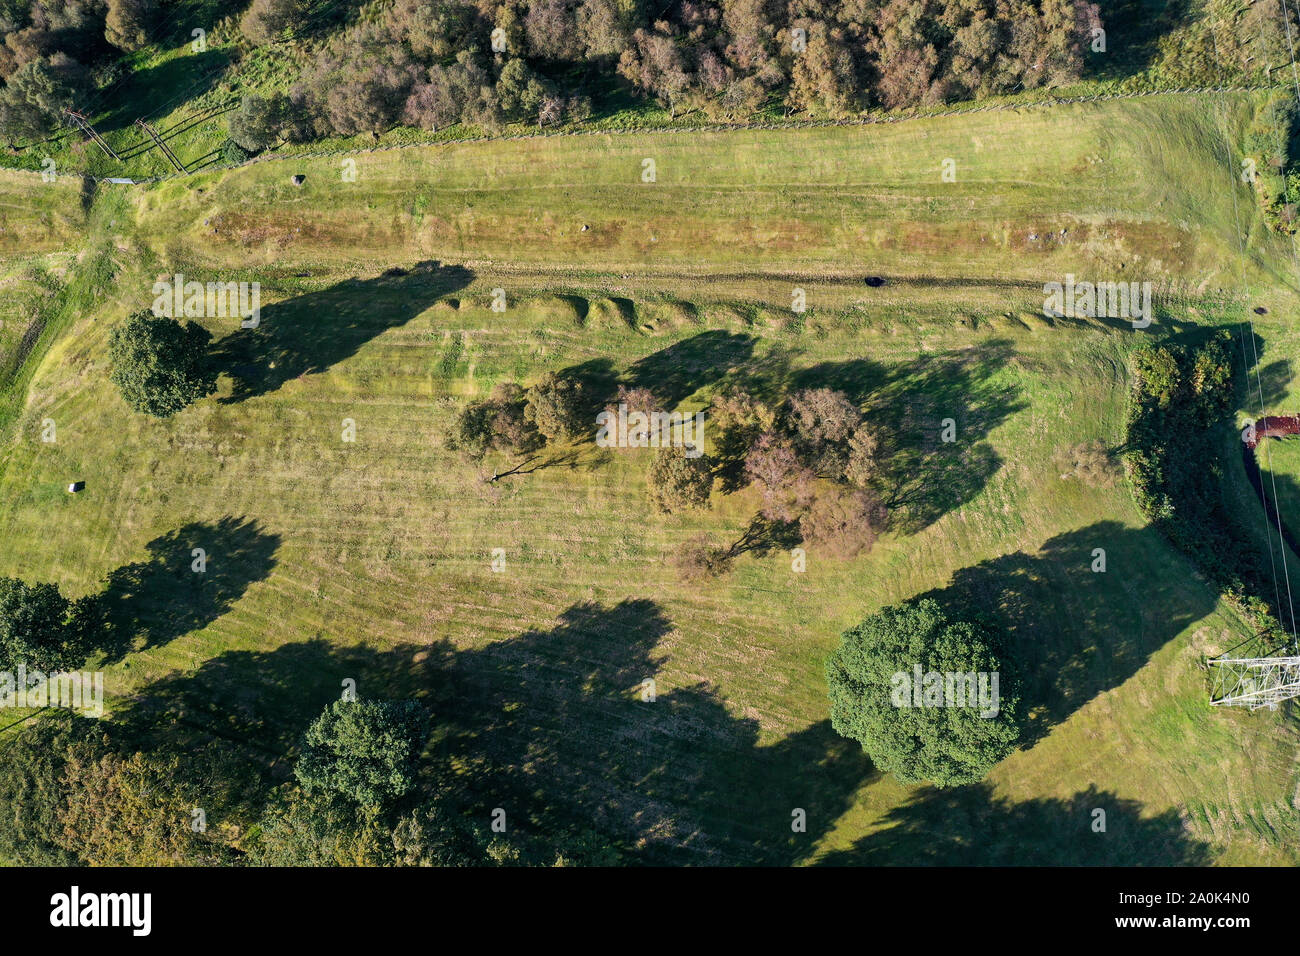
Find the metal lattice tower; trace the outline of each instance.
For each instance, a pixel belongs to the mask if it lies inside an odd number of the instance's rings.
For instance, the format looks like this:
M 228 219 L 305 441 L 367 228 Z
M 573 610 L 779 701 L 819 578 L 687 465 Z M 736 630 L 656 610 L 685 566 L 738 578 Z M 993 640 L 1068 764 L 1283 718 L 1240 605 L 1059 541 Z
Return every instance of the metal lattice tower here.
M 187 173 L 188 171 L 184 164 L 179 160 L 171 149 L 152 127 L 142 119 L 137 119 L 135 125 L 144 131 L 165 156 L 177 172 Z
M 1218 706 L 1242 706 L 1255 710 L 1265 707 L 1275 709 L 1282 701 L 1300 697 L 1300 657 L 1272 657 L 1268 658 L 1218 658 L 1207 661 L 1216 670 L 1211 704 Z
M 67 108 L 64 112 L 65 118 L 73 125 L 79 129 L 108 155 L 115 160 L 121 162 L 121 157 L 103 139 L 90 122 L 82 113 Z

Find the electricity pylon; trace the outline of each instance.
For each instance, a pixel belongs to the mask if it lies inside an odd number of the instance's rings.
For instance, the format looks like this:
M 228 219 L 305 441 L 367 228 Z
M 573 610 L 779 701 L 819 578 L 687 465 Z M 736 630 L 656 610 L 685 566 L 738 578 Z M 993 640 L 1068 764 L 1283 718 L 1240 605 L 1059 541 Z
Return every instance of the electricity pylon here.
M 1242 706 L 1255 710 L 1265 707 L 1275 709 L 1284 700 L 1300 697 L 1300 657 L 1272 657 L 1268 658 L 1218 658 L 1207 661 L 1215 670 L 1215 681 L 1210 704 L 1220 706 Z
M 70 123 L 79 129 L 108 155 L 115 160 L 121 161 L 120 157 L 99 134 L 87 118 L 82 113 L 66 108 L 64 115 Z
M 161 151 L 178 173 L 185 173 L 189 171 L 180 161 L 171 149 L 152 127 L 142 119 L 137 119 L 135 125 L 143 130 Z

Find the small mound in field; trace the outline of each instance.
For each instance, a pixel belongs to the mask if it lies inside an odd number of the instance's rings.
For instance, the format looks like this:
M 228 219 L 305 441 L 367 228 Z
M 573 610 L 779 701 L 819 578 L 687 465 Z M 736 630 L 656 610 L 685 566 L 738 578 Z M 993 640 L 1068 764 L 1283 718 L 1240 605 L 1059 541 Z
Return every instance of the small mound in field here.
M 612 297 L 591 300 L 584 325 L 589 329 L 626 330 L 636 328 L 636 312 L 634 304 L 629 299 Z
M 1013 313 L 1007 312 L 991 316 L 991 323 L 994 327 L 1002 329 L 1007 329 L 1015 331 L 1028 331 L 1029 327 L 1016 316 Z
M 543 322 L 550 324 L 582 327 L 589 311 L 589 303 L 582 296 L 558 294 L 541 296 L 525 301 L 524 306 Z
M 701 313 L 706 324 L 712 328 L 747 328 L 750 324 L 750 316 L 743 311 L 733 306 L 726 305 L 710 304 L 702 309 Z
M 885 285 L 886 281 L 883 277 L 877 276 L 868 276 L 864 281 L 867 286 L 875 288 L 881 287 Z
M 659 333 L 697 326 L 700 322 L 698 311 L 693 304 L 679 301 L 642 302 L 637 308 L 642 320 L 641 330 L 651 334 Z
M 1254 312 L 1257 314 L 1262 315 L 1267 314 L 1268 310 L 1262 306 L 1258 306 L 1260 307 L 1255 307 Z
M 792 324 L 803 320 L 803 315 L 787 310 L 779 310 L 764 306 L 754 306 L 751 310 L 748 323 L 751 328 L 774 331 L 788 329 Z

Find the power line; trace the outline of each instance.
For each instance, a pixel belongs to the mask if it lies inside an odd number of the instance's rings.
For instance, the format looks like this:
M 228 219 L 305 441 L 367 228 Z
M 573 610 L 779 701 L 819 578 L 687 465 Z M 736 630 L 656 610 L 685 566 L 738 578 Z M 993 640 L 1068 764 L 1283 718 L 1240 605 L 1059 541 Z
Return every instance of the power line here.
M 1300 696 L 1300 658 L 1263 657 L 1249 658 L 1232 658 L 1223 655 L 1208 662 L 1215 676 L 1215 685 L 1211 692 L 1211 703 L 1220 706 L 1244 706 L 1254 710 L 1263 707 L 1276 708 L 1279 703 Z M 1219 123 L 1225 145 L 1238 249 L 1240 287 L 1244 291 L 1246 284 L 1246 237 L 1242 230 L 1241 215 L 1237 193 L 1237 175 L 1233 145 L 1228 133 L 1229 126 L 1221 114 Z M 1242 330 L 1242 358 L 1248 396 L 1250 387 L 1250 366 L 1255 368 L 1256 392 L 1259 402 L 1261 419 L 1265 417 L 1264 397 L 1254 323 L 1246 309 L 1246 328 Z M 1286 552 L 1288 546 L 1284 537 L 1276 487 L 1276 476 L 1273 470 L 1265 437 L 1265 467 L 1269 469 L 1274 501 L 1273 511 L 1277 519 L 1278 542 L 1290 613 L 1293 649 L 1297 642 L 1295 618 Z M 1269 514 L 1268 496 L 1261 477 L 1258 490 L 1264 507 L 1264 523 L 1278 614 L 1282 613 L 1279 584 Z M 1282 10 L 1290 51 L 1297 106 L 1300 107 L 1300 74 L 1297 69 L 1290 26 L 1290 14 L 1284 0 Z M 1300 261 L 1296 260 L 1295 240 L 1292 236 L 1291 250 L 1293 262 L 1300 279 Z M 1247 355 L 1245 339 L 1248 330 L 1251 343 L 1251 358 Z M 1222 63 L 1212 34 L 1216 58 Z
M 1283 531 L 1276 481 L 1276 474 L 1271 463 L 1271 451 L 1267 438 L 1264 442 L 1265 467 L 1268 471 L 1273 492 L 1274 512 L 1276 518 L 1282 567 L 1287 590 L 1293 645 L 1300 641 L 1297 635 L 1296 621 L 1286 553 L 1287 547 Z M 1290 10 L 1285 0 L 1282 5 L 1282 17 L 1284 22 L 1291 62 L 1295 97 L 1295 110 L 1300 110 L 1300 72 L 1297 68 L 1294 43 L 1290 21 Z M 1256 385 L 1262 416 L 1264 412 L 1264 397 L 1253 324 L 1247 312 L 1247 319 L 1251 329 L 1251 345 L 1255 360 Z M 1295 235 L 1290 235 L 1290 252 L 1297 279 L 1297 284 L 1300 288 L 1300 259 L 1297 255 Z M 1291 131 L 1278 128 L 1279 137 L 1289 137 Z M 1285 155 L 1289 156 L 1289 143 L 1283 140 L 1279 145 L 1285 148 Z M 1244 273 L 1244 244 L 1242 268 Z M 1293 111 L 1292 122 L 1297 120 Z M 1285 178 L 1283 200 L 1285 201 Z
M 1221 122 L 1229 166 L 1235 230 L 1239 254 L 1240 285 L 1244 288 L 1246 280 L 1245 265 L 1247 256 L 1236 184 L 1236 169 L 1232 162 L 1233 150 L 1225 128 Z M 1247 356 L 1245 342 L 1246 330 L 1242 330 L 1242 356 L 1248 396 L 1250 388 L 1250 368 L 1254 366 L 1260 418 L 1265 416 L 1264 401 L 1254 325 L 1247 309 L 1246 324 L 1249 334 L 1253 360 Z M 1287 605 L 1293 642 L 1296 638 L 1296 623 L 1286 555 L 1287 546 L 1282 531 L 1280 513 L 1277 508 L 1276 476 L 1270 473 L 1274 503 L 1273 511 L 1278 520 L 1278 545 L 1288 601 Z M 1264 506 L 1264 522 L 1272 576 L 1274 580 L 1276 604 L 1280 616 L 1283 609 L 1281 601 L 1281 588 L 1277 573 L 1278 559 L 1274 557 L 1272 528 L 1269 522 L 1268 496 L 1261 480 L 1260 491 Z M 1265 450 L 1266 466 L 1271 472 L 1271 461 L 1267 446 Z M 1300 78 L 1296 79 L 1298 100 L 1300 100 Z M 1218 60 L 1217 42 L 1212 40 Z M 1292 78 L 1296 78 L 1294 56 Z M 1289 16 L 1284 13 L 1288 28 L 1289 34 Z M 1300 275 L 1300 263 L 1297 263 L 1297 274 Z

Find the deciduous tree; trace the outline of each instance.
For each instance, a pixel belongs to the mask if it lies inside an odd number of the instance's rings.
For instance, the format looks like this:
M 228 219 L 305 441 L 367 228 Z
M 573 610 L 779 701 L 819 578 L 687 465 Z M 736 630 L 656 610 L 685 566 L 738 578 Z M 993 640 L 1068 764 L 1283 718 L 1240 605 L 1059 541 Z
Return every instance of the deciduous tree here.
M 688 457 L 684 448 L 673 446 L 659 449 L 649 468 L 647 482 L 650 499 L 660 512 L 669 513 L 705 507 L 708 502 L 713 480 L 711 464 L 707 456 Z
M 842 635 L 841 642 L 826 664 L 832 725 L 839 734 L 857 740 L 878 768 L 910 783 L 926 781 L 940 788 L 980 781 L 994 765 L 1012 752 L 1020 735 L 1017 686 L 1001 655 L 1002 636 L 990 625 L 951 617 L 932 598 L 882 608 Z M 954 706 L 956 694 L 948 695 L 947 675 L 985 675 L 986 699 L 970 701 L 969 684 L 961 684 L 964 706 Z M 923 687 L 912 688 L 916 674 L 936 675 L 941 693 L 934 696 L 934 678 L 923 677 Z M 992 676 L 997 675 L 996 697 L 992 696 Z
M 212 334 L 192 321 L 181 323 L 173 319 L 155 316 L 146 310 L 131 315 L 111 331 L 109 342 L 109 353 L 112 366 L 110 378 L 119 388 L 126 403 L 137 411 L 158 417 L 168 417 L 216 390 L 217 371 L 206 353 Z
M 366 811 L 376 812 L 415 786 L 417 763 L 429 730 L 431 716 L 423 705 L 415 701 L 395 701 L 337 700 L 329 705 L 307 730 L 302 743 L 302 754 L 294 768 L 295 777 L 307 794 L 323 793 L 341 796 Z

